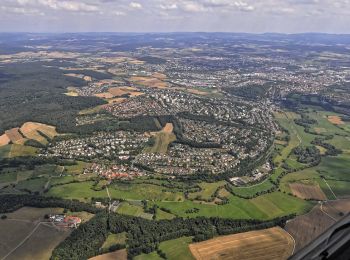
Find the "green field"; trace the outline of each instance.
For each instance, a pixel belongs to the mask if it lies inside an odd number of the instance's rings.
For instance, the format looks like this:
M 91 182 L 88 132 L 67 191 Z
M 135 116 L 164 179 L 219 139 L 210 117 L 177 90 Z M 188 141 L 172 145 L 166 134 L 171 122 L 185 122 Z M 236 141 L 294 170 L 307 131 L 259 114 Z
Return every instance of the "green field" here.
M 192 244 L 192 238 L 190 237 L 183 237 L 176 239 L 167 241 L 160 243 L 159 247 L 161 251 L 165 253 L 167 259 L 171 260 L 175 260 L 179 259 L 184 260 L 194 260 L 194 258 L 191 253 L 188 246 L 191 242 Z
M 220 182 L 211 183 L 207 183 L 203 182 L 198 185 L 203 189 L 199 192 L 191 193 L 189 195 L 190 200 L 191 199 L 208 200 L 212 198 L 210 197 L 214 194 L 218 187 L 223 186 L 227 183 L 224 181 L 218 181 Z
M 328 185 L 330 186 L 335 195 L 339 198 L 350 196 L 350 181 L 343 181 L 327 180 Z M 333 193 L 331 196 L 330 194 L 330 198 L 334 197 Z M 324 187 L 323 189 L 325 189 Z
M 266 180 L 258 184 L 252 185 L 253 186 L 241 187 L 232 187 L 233 192 L 238 195 L 246 197 L 252 196 L 259 192 L 261 192 L 267 190 L 268 190 L 274 187 L 273 183 L 267 179 Z
M 136 260 L 162 260 L 164 259 L 160 257 L 157 253 L 158 252 L 152 252 L 148 254 L 142 254 L 137 256 L 132 259 Z
M 156 220 L 168 219 L 172 219 L 175 218 L 175 215 L 171 214 L 160 209 L 157 209 L 156 216 Z
M 145 213 L 142 207 L 140 206 L 133 205 L 127 202 L 122 202 L 119 206 L 117 210 L 117 213 L 121 214 L 128 215 L 145 218 L 148 219 L 152 219 L 152 214 Z
M 30 179 L 18 182 L 17 186 L 16 184 L 16 189 L 21 190 L 28 190 L 31 192 L 40 192 L 44 190 L 44 187 L 48 180 L 47 178 L 33 178 L 35 179 Z
M 240 198 L 230 195 L 229 198 L 229 203 L 224 205 L 217 205 L 213 203 L 199 203 L 186 200 L 183 202 L 158 202 L 157 205 L 169 209 L 172 213 L 182 217 L 194 217 L 198 216 L 213 217 L 217 216 L 218 217 L 240 219 L 270 219 L 279 216 L 295 213 L 302 213 L 307 211 L 312 205 L 311 203 L 279 192 L 274 192 L 274 193 L 263 195 L 250 200 Z M 186 210 L 190 210 L 196 208 L 200 210 L 195 213 L 186 213 Z M 276 210 L 271 212 L 269 210 L 272 204 L 275 206 Z M 259 200 L 267 202 L 267 205 L 261 205 Z
M 102 249 L 108 249 L 112 246 L 118 244 L 124 245 L 126 241 L 126 232 L 124 232 L 122 233 L 114 234 L 110 233 L 107 238 L 103 245 L 102 244 Z
M 76 161 L 76 164 L 74 165 L 64 166 L 64 171 L 69 174 L 81 174 L 83 172 L 84 168 L 88 168 L 90 164 L 91 163 L 88 163 L 80 161 Z
M 176 140 L 176 136 L 172 133 L 169 133 L 162 131 L 155 133 L 153 137 L 154 141 L 154 143 L 152 146 L 144 148 L 144 152 L 149 153 L 159 153 L 164 154 L 167 152 L 169 144 L 175 141 Z
M 36 153 L 38 149 L 30 146 L 27 146 L 14 144 L 11 147 L 11 149 L 8 156 L 10 158 L 21 156 L 34 156 Z
M 160 187 L 155 185 L 147 184 L 113 184 L 109 186 L 109 191 L 112 198 L 119 199 L 142 200 L 144 199 L 154 201 L 181 201 L 184 199 L 184 195 L 180 192 L 176 192 L 162 191 Z M 107 192 L 104 190 L 96 191 L 92 189 L 93 182 L 89 181 L 85 181 L 87 182 L 73 183 L 52 187 L 47 194 L 47 195 L 73 199 L 87 200 L 93 197 L 107 197 Z
M 7 158 L 11 149 L 11 145 L 4 145 L 6 146 L 1 146 L 0 149 L 0 158 Z
M 166 255 L 166 259 L 173 260 L 179 260 L 177 259 L 186 260 L 193 260 L 195 259 L 192 255 L 189 249 L 189 244 L 193 242 L 191 237 L 181 237 L 181 238 L 165 241 L 160 243 L 159 248 Z M 153 253 L 146 254 L 142 254 L 133 258 L 136 260 L 158 260 L 163 259 L 155 252 L 151 252 Z

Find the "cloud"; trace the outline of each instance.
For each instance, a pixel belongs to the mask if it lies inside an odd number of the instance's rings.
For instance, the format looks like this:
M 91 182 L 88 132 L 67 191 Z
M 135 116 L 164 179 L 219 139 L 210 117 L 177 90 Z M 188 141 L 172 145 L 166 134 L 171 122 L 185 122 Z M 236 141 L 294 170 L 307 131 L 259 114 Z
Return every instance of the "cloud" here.
M 335 32 L 344 31 L 350 32 L 350 7 L 350 0 L 0 0 L 0 30 L 10 31 L 12 27 L 22 32 L 21 27 L 29 29 L 31 23 L 39 24 L 48 31 L 52 28 L 60 28 L 64 30 L 93 31 L 138 31 L 142 30 L 157 31 L 181 31 L 185 30 L 194 31 L 243 31 L 252 32 L 273 31 L 284 32 L 330 30 L 330 25 Z M 93 14 L 95 19 L 82 19 L 78 14 Z M 135 12 L 139 12 L 137 16 L 127 15 Z M 28 17 L 37 15 L 38 19 Z M 33 26 L 34 31 L 38 28 Z
M 119 16 L 126 16 L 126 13 L 122 11 L 114 11 L 113 10 L 112 15 Z
M 129 5 L 130 8 L 135 9 L 142 9 L 143 8 L 142 4 L 141 4 L 137 2 L 131 2 Z
M 0 9 L 2 11 L 5 13 L 17 14 L 22 15 L 44 15 L 44 13 L 39 10 L 31 8 L 15 7 L 13 7 L 1 6 Z
M 56 10 L 61 10 L 79 12 L 79 11 L 86 12 L 95 12 L 99 10 L 97 6 L 88 4 L 82 2 L 70 1 L 47 0 L 46 0 L 38 0 L 39 4 L 50 8 Z
M 98 6 L 91 4 L 85 3 L 82 1 L 78 1 L 46 0 L 16 0 L 15 2 L 19 5 L 24 7 L 27 8 L 27 6 L 32 7 L 40 8 L 41 7 L 47 8 L 53 10 L 60 10 L 78 12 L 95 12 L 99 11 L 99 10 Z
M 176 3 L 171 3 L 173 4 L 161 4 L 159 5 L 160 9 L 165 10 L 173 10 L 178 9 L 178 7 Z

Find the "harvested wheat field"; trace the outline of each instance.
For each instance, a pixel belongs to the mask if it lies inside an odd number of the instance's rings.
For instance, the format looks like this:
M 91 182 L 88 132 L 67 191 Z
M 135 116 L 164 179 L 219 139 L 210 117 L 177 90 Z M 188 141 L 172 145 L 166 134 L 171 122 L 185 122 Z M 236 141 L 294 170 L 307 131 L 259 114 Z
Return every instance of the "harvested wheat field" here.
M 127 258 L 127 253 L 126 249 L 122 249 L 114 252 L 108 253 L 91 258 L 88 260 L 126 260 Z
M 186 89 L 188 92 L 193 94 L 200 95 L 211 95 L 213 93 L 217 93 L 215 92 L 207 92 L 196 89 Z
M 136 84 L 142 85 L 147 87 L 158 88 L 163 89 L 168 87 L 167 83 L 160 80 L 158 78 L 148 77 L 134 76 L 129 79 L 130 81 L 135 83 Z
M 21 132 L 26 138 L 35 140 L 43 144 L 47 144 L 48 140 L 41 134 L 43 134 L 49 138 L 51 139 L 58 135 L 58 134 L 55 127 L 39 123 L 31 122 L 25 122 L 20 129 Z
M 155 72 L 155 74 L 154 72 L 152 76 L 155 78 L 157 78 L 163 80 L 167 78 L 167 76 L 165 74 L 157 72 Z
M 171 123 L 166 123 L 166 124 L 162 130 L 164 132 L 168 133 L 172 133 L 173 131 L 173 124 Z
M 94 96 L 101 98 L 109 99 L 114 97 L 114 95 L 108 92 L 104 92 L 102 93 L 94 94 Z
M 293 194 L 294 195 L 302 199 L 310 199 L 324 201 L 322 200 L 327 200 L 327 197 L 319 186 L 318 184 L 314 185 L 298 183 L 290 183 L 289 185 Z
M 285 227 L 286 231 L 290 233 L 294 238 L 296 243 L 295 250 L 297 251 L 301 249 L 317 237 L 333 224 L 335 223 L 335 220 L 328 216 L 321 210 L 320 205 L 317 205 L 308 213 L 304 215 L 296 217 L 295 219 L 288 221 Z
M 113 95 L 113 97 L 118 97 L 124 95 L 137 96 L 145 94 L 143 93 L 138 91 L 138 89 L 131 87 L 113 87 L 108 90 L 111 95 Z
M 193 255 L 197 260 L 218 259 L 243 260 L 258 259 L 262 260 L 263 259 L 269 260 L 274 259 L 286 259 L 293 253 L 294 245 L 293 238 L 284 230 L 278 227 L 256 231 L 252 231 L 233 235 L 223 236 L 206 241 L 192 244 L 189 246 Z
M 113 99 L 109 99 L 108 102 L 110 104 L 117 103 L 121 103 L 127 99 L 125 98 L 111 98 Z
M 0 146 L 4 146 L 10 143 L 11 140 L 10 139 L 6 134 L 4 134 L 0 136 Z
M 11 141 L 13 143 L 20 143 L 24 142 L 23 140 L 24 138 L 20 132 L 18 131 L 21 130 L 17 127 L 18 128 L 13 128 L 9 130 L 5 131 L 5 133 Z
M 337 125 L 341 125 L 344 124 L 344 123 L 340 117 L 338 116 L 328 116 L 328 121 L 332 123 L 333 124 Z

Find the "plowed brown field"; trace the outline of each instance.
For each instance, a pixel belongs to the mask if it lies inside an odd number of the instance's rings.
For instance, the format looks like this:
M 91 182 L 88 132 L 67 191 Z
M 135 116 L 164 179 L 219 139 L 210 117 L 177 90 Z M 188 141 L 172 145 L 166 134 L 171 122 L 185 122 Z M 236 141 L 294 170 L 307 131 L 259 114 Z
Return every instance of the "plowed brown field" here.
M 293 194 L 294 195 L 300 198 L 305 199 L 310 199 L 319 200 L 324 201 L 322 200 L 327 200 L 326 196 L 317 183 L 317 185 L 310 185 L 299 183 L 290 183 L 289 185 Z
M 344 124 L 344 123 L 340 117 L 338 116 L 328 116 L 328 121 L 332 123 L 332 124 L 339 125 Z

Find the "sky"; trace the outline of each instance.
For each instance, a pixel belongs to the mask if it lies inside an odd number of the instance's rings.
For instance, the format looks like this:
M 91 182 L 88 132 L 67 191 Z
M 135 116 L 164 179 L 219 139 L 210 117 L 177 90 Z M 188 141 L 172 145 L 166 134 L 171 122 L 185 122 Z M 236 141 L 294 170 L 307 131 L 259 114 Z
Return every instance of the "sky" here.
M 261 33 L 267 32 L 290 33 L 315 32 L 336 33 L 350 33 L 350 0 L 130 0 L 0 0 L 0 32 L 7 32 L 183 32 L 199 32 L 238 32 Z

